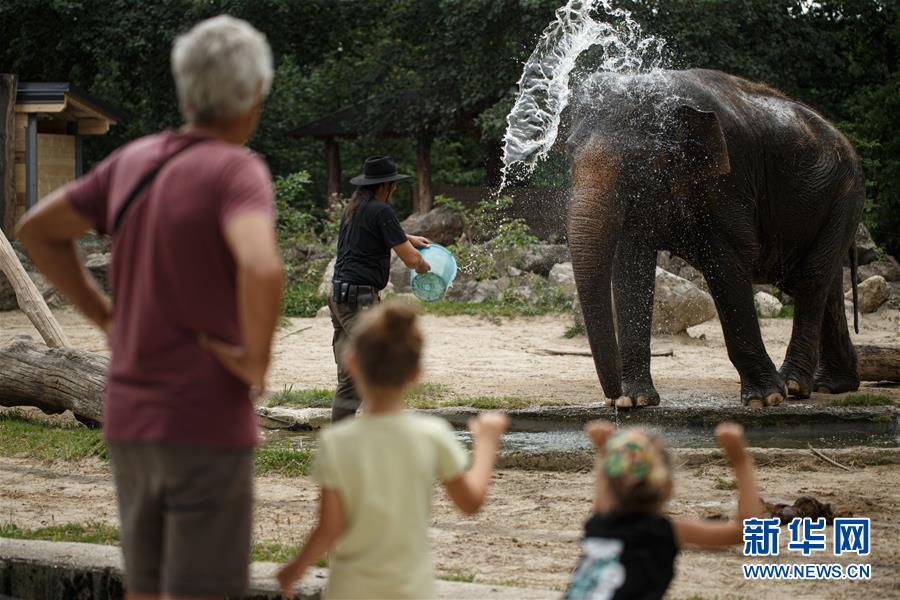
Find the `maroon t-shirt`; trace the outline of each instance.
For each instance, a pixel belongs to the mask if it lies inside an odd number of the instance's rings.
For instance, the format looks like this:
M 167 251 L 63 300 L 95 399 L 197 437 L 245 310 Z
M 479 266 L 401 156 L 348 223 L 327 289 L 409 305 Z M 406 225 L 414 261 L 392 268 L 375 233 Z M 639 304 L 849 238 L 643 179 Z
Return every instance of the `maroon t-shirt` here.
M 264 161 L 238 146 L 208 139 L 188 149 L 167 163 L 127 212 L 113 241 L 109 284 L 113 299 L 112 361 L 109 369 L 104 408 L 105 439 L 115 442 L 170 442 L 197 446 L 242 448 L 254 446 L 257 440 L 256 418 L 247 385 L 228 371 L 197 340 L 201 333 L 239 346 L 241 338 L 236 296 L 236 266 L 224 237 L 224 226 L 233 217 L 253 210 L 274 217 L 274 202 L 270 175 Z M 64 193 L 75 210 L 90 220 L 99 233 L 109 233 L 116 211 L 138 180 L 154 165 L 192 138 L 191 134 L 169 131 L 135 140 L 114 152 L 84 177 L 68 185 Z

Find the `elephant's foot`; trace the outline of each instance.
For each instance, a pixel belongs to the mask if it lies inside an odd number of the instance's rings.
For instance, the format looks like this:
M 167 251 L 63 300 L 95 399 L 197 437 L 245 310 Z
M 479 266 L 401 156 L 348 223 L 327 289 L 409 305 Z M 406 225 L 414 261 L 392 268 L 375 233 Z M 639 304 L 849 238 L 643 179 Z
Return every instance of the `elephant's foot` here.
M 784 383 L 778 374 L 774 372 L 765 381 L 749 382 L 742 383 L 741 398 L 742 404 L 750 408 L 759 408 L 776 406 L 782 403 L 787 396 L 787 390 Z
M 860 381 L 856 373 L 852 373 L 833 371 L 826 368 L 819 368 L 815 374 L 813 386 L 816 392 L 827 394 L 837 394 L 847 392 L 855 391 L 859 389 Z
M 660 402 L 660 397 L 652 382 L 647 381 L 645 382 L 625 382 L 623 386 L 623 398 L 630 400 L 632 406 L 637 407 L 658 406 Z
M 604 402 L 605 406 L 614 406 L 620 409 L 626 409 L 639 408 L 659 405 L 660 398 L 658 393 L 651 382 L 630 383 L 626 382 L 623 386 L 623 395 L 615 400 L 606 398 Z
M 804 372 L 796 366 L 784 363 L 779 371 L 779 373 L 786 386 L 788 395 L 800 399 L 804 399 L 809 398 L 812 391 L 813 381 L 812 376 Z

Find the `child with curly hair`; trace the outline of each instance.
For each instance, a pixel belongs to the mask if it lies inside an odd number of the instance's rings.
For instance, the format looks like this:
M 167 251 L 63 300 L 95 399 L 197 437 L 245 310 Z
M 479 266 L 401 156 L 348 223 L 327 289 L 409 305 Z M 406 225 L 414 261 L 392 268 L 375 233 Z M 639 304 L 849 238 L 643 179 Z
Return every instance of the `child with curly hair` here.
M 758 494 L 752 460 L 746 451 L 742 426 L 731 423 L 719 424 L 715 433 L 718 442 L 731 463 L 737 484 L 738 507 L 735 519 L 725 522 L 664 516 L 663 510 L 673 491 L 672 466 L 668 450 L 657 436 L 640 429 L 616 430 L 610 422 L 593 421 L 584 428 L 597 449 L 596 484 L 592 515 L 586 523 L 580 563 L 572 575 L 565 599 L 589 599 L 662 598 L 674 575 L 674 562 L 679 549 L 685 546 L 718 547 L 741 543 L 744 519 L 759 516 L 763 509 Z
M 404 412 L 403 391 L 418 380 L 423 342 L 414 309 L 401 304 L 387 304 L 367 311 L 357 328 L 344 365 L 363 396 L 363 417 L 340 422 L 321 433 L 312 475 L 321 488 L 319 520 L 299 555 L 280 570 L 277 577 L 284 594 L 291 598 L 293 585 L 313 563 L 333 548 L 329 562 L 330 571 L 325 598 L 435 598 L 433 565 L 427 536 L 435 480 L 440 481 L 457 507 L 467 514 L 476 514 L 485 500 L 500 440 L 509 423 L 505 413 L 485 412 L 468 423 L 474 440 L 472 465 L 467 471 L 467 454 L 446 421 L 436 417 Z

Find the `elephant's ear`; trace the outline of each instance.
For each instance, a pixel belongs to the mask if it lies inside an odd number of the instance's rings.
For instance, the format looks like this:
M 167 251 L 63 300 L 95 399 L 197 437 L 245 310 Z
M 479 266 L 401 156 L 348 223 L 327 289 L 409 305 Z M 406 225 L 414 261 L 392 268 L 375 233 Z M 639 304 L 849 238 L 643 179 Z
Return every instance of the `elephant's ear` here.
M 696 182 L 710 177 L 727 174 L 731 168 L 726 141 L 716 113 L 699 110 L 687 105 L 679 105 L 675 110 L 675 133 L 688 169 L 691 173 L 690 178 Z

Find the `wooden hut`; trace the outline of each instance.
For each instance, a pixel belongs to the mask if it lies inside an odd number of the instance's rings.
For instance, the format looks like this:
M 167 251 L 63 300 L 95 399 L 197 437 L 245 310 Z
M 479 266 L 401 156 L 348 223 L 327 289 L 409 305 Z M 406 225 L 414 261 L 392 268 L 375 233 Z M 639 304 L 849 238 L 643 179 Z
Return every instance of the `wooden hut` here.
M 4 159 L 0 173 L 0 225 L 7 236 L 12 236 L 15 223 L 22 214 L 52 190 L 82 175 L 82 136 L 105 134 L 120 118 L 115 110 L 66 82 L 18 82 L 15 75 L 0 74 L 0 158 Z

